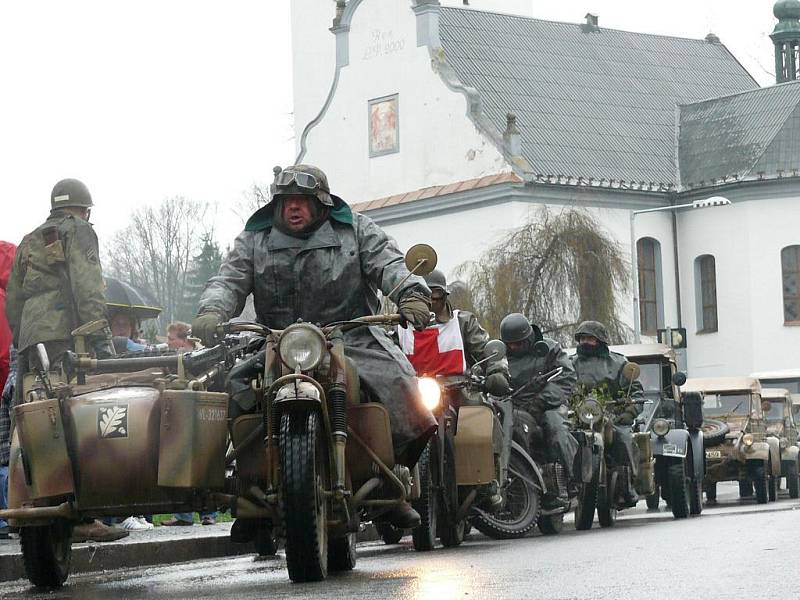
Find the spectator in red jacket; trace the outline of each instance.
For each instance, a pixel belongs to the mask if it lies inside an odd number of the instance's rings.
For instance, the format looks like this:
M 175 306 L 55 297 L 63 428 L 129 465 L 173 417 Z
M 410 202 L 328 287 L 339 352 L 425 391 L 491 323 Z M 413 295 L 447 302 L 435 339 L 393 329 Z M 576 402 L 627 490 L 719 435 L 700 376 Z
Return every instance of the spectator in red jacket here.
M 4 386 L 9 373 L 10 356 L 9 351 L 12 340 L 12 333 L 5 313 L 6 307 L 6 289 L 14 261 L 16 250 L 16 246 L 10 242 L 0 241 L 0 391 Z

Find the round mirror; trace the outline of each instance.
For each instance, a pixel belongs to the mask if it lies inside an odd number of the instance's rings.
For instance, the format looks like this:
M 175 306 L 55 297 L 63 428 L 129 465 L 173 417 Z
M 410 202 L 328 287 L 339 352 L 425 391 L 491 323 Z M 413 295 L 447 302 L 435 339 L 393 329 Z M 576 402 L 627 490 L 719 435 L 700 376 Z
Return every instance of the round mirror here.
M 423 276 L 430 274 L 436 267 L 438 259 L 436 251 L 429 244 L 418 244 L 413 246 L 406 252 L 405 259 L 405 264 L 408 270 L 416 275 Z
M 679 371 L 672 376 L 672 383 L 677 386 L 681 386 L 685 384 L 687 380 L 686 373 Z
M 622 373 L 625 378 L 630 382 L 637 380 L 640 376 L 641 370 L 640 366 L 636 363 L 632 362 L 627 362 L 622 369 Z
M 485 347 L 486 357 L 492 357 L 491 360 L 500 360 L 506 356 L 506 345 L 500 340 L 495 339 L 488 342 Z
M 540 340 L 536 342 L 533 346 L 533 355 L 539 358 L 543 358 L 547 356 L 550 350 L 549 346 L 545 342 Z

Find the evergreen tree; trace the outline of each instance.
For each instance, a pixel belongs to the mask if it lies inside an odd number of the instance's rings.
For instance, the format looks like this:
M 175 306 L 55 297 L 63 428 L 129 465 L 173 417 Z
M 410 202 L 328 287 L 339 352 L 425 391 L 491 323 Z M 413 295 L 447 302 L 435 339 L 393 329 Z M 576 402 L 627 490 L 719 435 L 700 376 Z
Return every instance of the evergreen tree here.
M 202 235 L 200 252 L 192 258 L 187 275 L 187 282 L 184 290 L 183 299 L 176 315 L 177 320 L 190 322 L 197 313 L 199 299 L 208 280 L 218 273 L 224 257 L 211 231 Z

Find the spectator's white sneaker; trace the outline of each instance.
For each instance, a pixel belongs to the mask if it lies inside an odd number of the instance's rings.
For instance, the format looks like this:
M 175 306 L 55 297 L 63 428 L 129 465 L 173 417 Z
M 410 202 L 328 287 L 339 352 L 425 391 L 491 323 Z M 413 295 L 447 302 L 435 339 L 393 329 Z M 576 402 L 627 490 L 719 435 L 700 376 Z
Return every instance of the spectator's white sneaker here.
M 140 517 L 134 517 L 140 524 L 144 525 L 146 529 L 154 529 L 154 524 L 146 520 L 146 518 L 142 516 L 138 516 Z
M 127 518 L 123 521 L 115 526 L 128 531 L 141 531 L 151 529 L 153 525 L 147 524 L 148 525 L 143 524 L 139 521 L 137 517 L 132 516 Z

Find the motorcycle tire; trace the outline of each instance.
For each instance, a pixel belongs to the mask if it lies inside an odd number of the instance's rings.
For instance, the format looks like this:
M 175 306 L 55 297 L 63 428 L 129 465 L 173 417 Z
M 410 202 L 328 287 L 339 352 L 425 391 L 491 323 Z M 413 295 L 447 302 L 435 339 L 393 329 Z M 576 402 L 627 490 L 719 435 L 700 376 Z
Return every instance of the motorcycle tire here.
M 564 513 L 558 513 L 560 514 L 548 515 L 541 515 L 538 520 L 537 524 L 540 531 L 543 535 L 555 535 L 560 534 L 563 528 Z
M 322 489 L 327 485 L 328 459 L 319 415 L 316 411 L 294 410 L 281 415 L 281 431 L 280 442 L 281 458 L 282 498 L 285 515 L 286 541 L 285 546 L 287 569 L 292 582 L 322 581 L 327 576 L 328 566 L 328 503 Z
M 790 498 L 795 499 L 800 496 L 800 477 L 798 467 L 798 462 L 795 461 L 787 465 L 786 471 L 787 487 Z
M 730 429 L 727 423 L 723 421 L 715 419 L 704 419 L 702 424 L 703 440 L 703 444 L 704 448 L 716 446 L 722 443 L 725 439 L 726 434 L 729 433 Z
M 591 481 L 582 485 L 578 497 L 578 503 L 575 509 L 575 526 L 576 530 L 587 530 L 591 529 L 593 522 L 597 503 L 599 488 L 600 458 L 598 454 L 592 454 L 592 477 Z
M 597 501 L 597 512 L 598 522 L 601 528 L 609 528 L 615 525 L 618 511 L 615 502 L 615 497 L 618 487 L 617 481 L 620 474 L 612 472 L 609 468 L 607 472 L 608 479 L 605 487 L 598 490 Z
M 440 503 L 438 526 L 437 534 L 443 547 L 457 547 L 463 542 L 466 519 L 455 521 L 460 505 L 455 466 L 455 451 L 454 438 L 447 432 L 444 437 L 444 471 L 441 483 L 442 492 L 439 499 Z
M 476 515 L 471 519 L 472 523 L 480 532 L 494 539 L 518 539 L 526 536 L 535 528 L 541 507 L 540 489 L 532 483 L 537 481 L 537 476 L 527 459 L 521 455 L 522 451 L 512 446 L 509 464 L 509 482 L 502 488 L 503 504 L 502 508 L 493 514 L 476 508 Z
M 399 543 L 404 535 L 404 531 L 395 527 L 388 523 L 377 523 L 375 525 L 377 533 L 386 545 L 393 545 Z
M 20 527 L 20 541 L 23 558 L 24 569 L 27 577 L 34 586 L 52 588 L 61 587 L 70 573 L 72 534 L 73 523 L 64 519 L 59 519 L 52 523 L 44 526 L 28 527 Z
M 420 497 L 412 502 L 413 508 L 420 514 L 421 520 L 420 525 L 412 530 L 412 541 L 414 549 L 419 552 L 432 550 L 435 545 L 439 505 L 434 484 L 435 474 L 438 462 L 434 459 L 438 452 L 438 438 L 434 435 L 428 443 L 418 461 L 419 473 Z
M 357 533 L 350 533 L 342 537 L 329 540 L 328 548 L 328 569 L 332 572 L 340 572 L 354 569 L 357 561 L 356 549 L 357 541 Z
M 750 477 L 753 483 L 755 490 L 756 502 L 759 504 L 765 504 L 769 501 L 768 481 L 765 464 L 758 464 L 756 465 L 750 466 Z
M 671 510 L 675 519 L 680 519 L 687 518 L 689 514 L 689 494 L 688 479 L 686 476 L 684 460 L 676 460 L 670 462 L 667 466 L 667 476 Z

